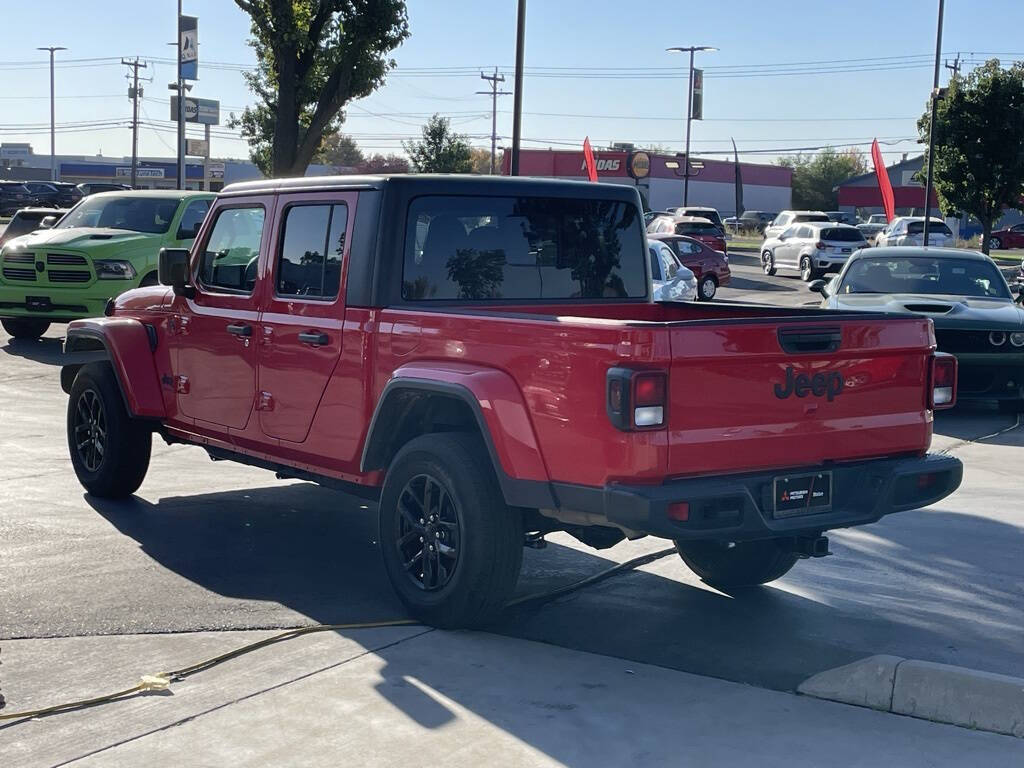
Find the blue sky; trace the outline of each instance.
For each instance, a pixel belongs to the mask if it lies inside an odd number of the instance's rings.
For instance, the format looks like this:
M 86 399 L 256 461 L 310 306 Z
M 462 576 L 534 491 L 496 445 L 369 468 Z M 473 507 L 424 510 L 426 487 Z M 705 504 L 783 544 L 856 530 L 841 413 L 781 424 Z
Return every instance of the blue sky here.
M 931 85 L 937 0 L 863 0 L 857 4 L 806 0 L 709 2 L 594 0 L 529 0 L 526 57 L 528 69 L 524 90 L 524 146 L 577 146 L 587 134 L 595 144 L 625 141 L 682 148 L 686 81 L 674 68 L 685 67 L 685 57 L 664 52 L 669 45 L 715 45 L 720 51 L 698 55 L 706 70 L 704 121 L 693 123 L 693 150 L 696 155 L 728 149 L 730 136 L 746 151 L 912 138 Z M 137 55 L 149 62 L 142 116 L 150 122 L 140 133 L 141 155 L 173 155 L 174 132 L 169 116 L 167 83 L 173 79 L 175 0 L 52 0 L 45 4 L 4 2 L 5 47 L 0 62 L 0 139 L 32 142 L 37 153 L 49 151 L 48 68 L 37 46 L 63 45 L 56 74 L 58 126 L 57 148 L 60 153 L 120 155 L 130 153 L 129 107 L 124 67 L 105 58 Z M 473 92 L 487 88 L 477 72 L 501 68 L 511 91 L 516 0 L 409 0 L 411 38 L 393 54 L 399 66 L 379 92 L 348 107 L 346 129 L 369 152 L 401 151 L 400 140 L 414 134 L 430 112 L 444 113 L 479 146 L 489 145 L 490 98 Z M 254 66 L 247 17 L 229 0 L 185 0 L 184 12 L 200 17 L 200 79 L 192 95 L 221 100 L 223 117 L 250 102 L 239 68 Z M 968 67 L 995 54 L 1005 62 L 1024 59 L 1024 3 L 1019 0 L 947 0 L 943 50 L 950 59 L 961 51 Z M 214 132 L 214 156 L 246 157 L 246 145 L 223 126 Z M 498 133 L 510 135 L 512 96 L 499 98 Z M 885 145 L 888 160 L 918 149 L 912 140 Z M 772 159 L 768 153 L 747 155 L 748 160 Z M 203 66 L 206 61 L 240 66 Z

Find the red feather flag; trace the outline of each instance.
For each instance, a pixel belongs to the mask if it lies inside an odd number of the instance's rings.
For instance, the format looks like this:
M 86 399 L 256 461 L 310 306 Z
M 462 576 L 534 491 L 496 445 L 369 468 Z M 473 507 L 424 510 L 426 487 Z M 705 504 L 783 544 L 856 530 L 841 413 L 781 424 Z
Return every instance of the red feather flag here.
M 589 141 L 589 137 L 585 137 L 583 148 L 584 156 L 588 178 L 592 182 L 596 182 L 598 179 L 596 163 L 592 149 Z
M 882 198 L 884 211 L 888 222 L 892 221 L 894 217 L 894 195 L 888 173 L 876 138 L 872 143 L 871 154 L 878 183 Z

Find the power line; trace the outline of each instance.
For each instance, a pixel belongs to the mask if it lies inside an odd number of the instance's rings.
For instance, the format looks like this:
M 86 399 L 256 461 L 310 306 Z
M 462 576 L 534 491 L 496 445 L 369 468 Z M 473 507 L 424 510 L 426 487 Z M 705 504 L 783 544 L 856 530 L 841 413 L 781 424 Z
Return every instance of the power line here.
M 492 98 L 492 123 L 490 161 L 490 174 L 494 176 L 496 168 L 496 148 L 497 136 L 496 129 L 497 107 L 497 97 L 500 95 L 511 95 L 512 92 L 498 90 L 498 84 L 505 82 L 504 76 L 498 74 L 498 69 L 495 67 L 493 75 L 485 75 L 480 72 L 480 78 L 490 83 L 491 87 L 490 91 L 477 91 L 476 94 L 490 95 Z

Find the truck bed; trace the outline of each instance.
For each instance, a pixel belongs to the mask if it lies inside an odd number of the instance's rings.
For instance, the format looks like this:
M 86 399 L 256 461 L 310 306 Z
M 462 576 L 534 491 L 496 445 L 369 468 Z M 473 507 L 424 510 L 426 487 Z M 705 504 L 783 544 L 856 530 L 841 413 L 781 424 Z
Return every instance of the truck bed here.
M 652 304 L 624 303 L 440 307 L 385 311 L 383 316 L 400 322 L 381 324 L 397 336 L 417 335 L 416 344 L 406 353 L 410 339 L 397 342 L 405 359 L 465 360 L 501 368 L 515 379 L 524 395 L 552 481 L 601 486 L 619 481 L 661 482 L 670 478 L 813 466 L 887 456 L 923 456 L 931 442 L 932 416 L 925 399 L 934 339 L 928 319 L 749 305 Z M 667 429 L 621 433 L 605 415 L 606 373 L 614 365 L 668 372 Z M 382 366 L 386 372 L 403 362 L 392 358 Z

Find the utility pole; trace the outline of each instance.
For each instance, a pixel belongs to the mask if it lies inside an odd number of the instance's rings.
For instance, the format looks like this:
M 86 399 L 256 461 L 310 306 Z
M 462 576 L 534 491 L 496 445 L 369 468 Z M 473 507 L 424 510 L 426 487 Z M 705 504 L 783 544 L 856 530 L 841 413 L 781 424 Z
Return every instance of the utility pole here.
M 939 97 L 939 82 L 941 58 L 941 49 L 943 25 L 944 0 L 939 0 L 933 85 L 931 96 L 931 106 L 928 156 L 924 202 L 925 210 L 923 236 L 924 246 L 929 246 L 929 240 L 931 212 L 930 201 L 933 183 L 934 149 L 937 104 Z
M 510 176 L 519 176 L 519 168 L 521 133 L 522 99 L 524 60 L 526 6 L 526 0 L 518 0 L 516 58 L 515 65 L 512 147 L 510 166 Z
M 497 95 L 509 95 L 510 92 L 497 90 L 499 82 L 505 82 L 504 76 L 499 74 L 496 66 L 493 75 L 480 74 L 480 78 L 491 83 L 491 91 L 478 91 L 477 94 L 487 95 L 491 95 L 492 99 L 492 121 L 490 175 L 494 175 L 496 170 L 496 149 L 497 135 L 496 131 Z
M 52 46 L 50 47 L 40 47 L 36 50 L 49 51 L 50 75 L 50 127 L 51 149 L 51 181 L 57 181 L 55 149 L 55 99 L 54 76 L 54 55 L 56 51 L 68 50 L 64 47 L 58 46 Z
M 147 68 L 146 64 L 139 61 L 137 56 L 134 61 L 121 58 L 121 63 L 133 68 L 133 84 L 129 91 L 129 96 L 133 102 L 132 137 L 131 187 L 136 189 L 137 183 L 138 154 L 137 149 L 139 98 L 143 94 L 139 87 L 139 68 Z
M 947 59 L 945 64 L 945 68 L 951 71 L 951 78 L 955 78 L 959 75 L 960 67 L 960 54 L 958 51 L 957 55 L 952 64 L 950 64 Z
M 694 84 L 694 54 L 698 51 L 714 51 L 718 49 L 710 46 L 690 46 L 688 47 L 672 47 L 665 50 L 669 52 L 689 52 L 688 84 L 685 149 L 684 188 L 683 206 L 688 205 L 688 186 L 690 175 L 690 140 Z

